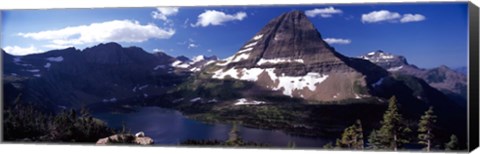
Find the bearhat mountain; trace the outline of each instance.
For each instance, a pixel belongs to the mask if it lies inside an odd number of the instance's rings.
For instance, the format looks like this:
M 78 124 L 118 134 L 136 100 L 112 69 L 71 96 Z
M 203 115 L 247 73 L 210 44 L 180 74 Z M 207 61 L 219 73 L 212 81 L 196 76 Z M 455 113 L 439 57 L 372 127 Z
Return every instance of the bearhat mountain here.
M 328 101 L 366 97 L 370 97 L 369 89 L 371 88 L 369 85 L 388 75 L 388 72 L 380 67 L 365 60 L 353 58 L 349 58 L 337 52 L 322 39 L 321 35 L 303 12 L 297 11 L 287 12 L 272 20 L 241 48 L 237 53 L 223 61 L 216 63 L 219 68 L 213 72 L 212 78 L 219 79 L 223 79 L 230 78 L 255 82 L 263 87 L 274 91 L 278 91 L 284 95 L 311 100 Z

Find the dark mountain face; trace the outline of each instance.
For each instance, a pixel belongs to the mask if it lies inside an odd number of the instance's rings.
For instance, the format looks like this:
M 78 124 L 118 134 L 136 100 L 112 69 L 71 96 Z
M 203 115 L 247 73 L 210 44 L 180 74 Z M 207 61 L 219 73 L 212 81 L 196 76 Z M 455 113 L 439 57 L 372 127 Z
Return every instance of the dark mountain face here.
M 50 109 L 58 109 L 62 107 L 77 107 L 94 103 L 114 103 L 124 101 L 138 102 L 144 99 L 161 94 L 170 87 L 181 82 L 182 77 L 178 77 L 173 71 L 174 69 L 171 65 L 173 58 L 167 55 L 147 53 L 140 48 L 134 47 L 124 48 L 115 43 L 108 43 L 89 48 L 82 51 L 72 48 L 51 51 L 44 53 L 17 57 L 5 54 L 3 63 L 6 68 L 3 73 L 7 80 L 4 80 L 4 87 L 16 87 L 16 91 L 13 90 L 8 94 L 13 96 L 9 98 L 15 98 L 18 94 L 22 93 L 22 100 L 40 105 Z M 13 100 L 6 100 L 7 103 Z
M 346 57 L 337 52 L 324 41 L 319 33 L 303 12 L 297 11 L 293 11 L 281 15 L 267 23 L 251 40 L 247 41 L 243 47 L 241 47 L 237 53 L 223 61 L 216 63 L 218 69 L 212 70 L 212 78 L 217 79 L 222 79 L 231 78 L 255 82 L 262 87 L 278 92 L 282 95 L 310 100 L 324 101 L 328 101 L 348 99 L 357 99 L 370 96 L 368 85 L 387 75 L 387 71 L 365 60 Z M 339 87 L 337 83 L 345 83 Z
M 405 74 L 414 76 L 422 79 L 431 86 L 442 92 L 447 95 L 461 105 L 466 107 L 467 87 L 467 80 L 466 75 L 458 72 L 443 65 L 436 68 L 430 69 L 422 69 L 408 63 L 405 57 L 392 54 L 381 51 L 375 51 L 359 57 L 368 60 L 384 68 L 393 73 L 398 74 Z

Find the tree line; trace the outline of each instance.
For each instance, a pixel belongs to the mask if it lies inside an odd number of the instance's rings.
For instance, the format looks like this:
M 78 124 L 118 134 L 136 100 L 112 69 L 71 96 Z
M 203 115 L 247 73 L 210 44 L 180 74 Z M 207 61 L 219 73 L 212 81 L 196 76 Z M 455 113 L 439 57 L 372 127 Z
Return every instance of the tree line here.
M 46 142 L 76 142 L 95 143 L 100 138 L 106 137 L 115 134 L 114 130 L 108 127 L 105 123 L 98 119 L 93 118 L 85 108 L 81 109 L 77 111 L 73 109 L 63 111 L 54 115 L 45 113 L 38 110 L 33 106 L 25 104 L 20 102 L 20 94 L 16 99 L 13 105 L 9 106 L 5 106 L 3 114 L 3 127 L 4 141 L 22 141 L 39 142 L 37 141 Z
M 420 117 L 418 124 L 416 139 L 411 137 L 414 133 L 398 110 L 396 97 L 392 96 L 389 100 L 388 107 L 384 114 L 381 123 L 380 121 L 381 127 L 377 130 L 375 129 L 371 131 L 367 139 L 364 139 L 364 131 L 360 120 L 356 120 L 354 124 L 344 129 L 344 130 L 339 139 L 337 139 L 335 145 L 331 142 L 325 145 L 324 148 L 329 149 L 345 149 L 362 150 L 366 149 L 373 150 L 385 150 L 396 151 L 401 148 L 405 148 L 406 145 L 420 145 L 424 151 L 440 150 L 441 145 L 434 145 L 435 135 L 434 130 L 437 119 L 433 107 L 430 106 L 428 110 Z M 456 135 L 452 134 L 449 142 L 445 143 L 443 146 L 445 150 L 458 150 L 458 139 Z M 368 143 L 363 142 L 367 140 Z

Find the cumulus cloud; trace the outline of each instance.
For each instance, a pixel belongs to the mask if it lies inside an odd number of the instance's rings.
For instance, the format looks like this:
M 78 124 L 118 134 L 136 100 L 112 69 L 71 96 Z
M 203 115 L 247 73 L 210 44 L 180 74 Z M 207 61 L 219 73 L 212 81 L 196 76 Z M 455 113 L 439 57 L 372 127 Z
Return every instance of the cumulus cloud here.
M 310 10 L 305 11 L 305 14 L 309 17 L 314 17 L 319 16 L 323 18 L 327 18 L 332 17 L 333 14 L 342 14 L 343 12 L 343 11 L 339 9 L 335 9 L 334 7 L 330 7 L 326 8 L 317 8 Z
M 350 44 L 351 42 L 351 40 L 350 39 L 334 38 L 326 38 L 323 40 L 329 44 Z
M 245 12 L 238 12 L 235 14 L 227 14 L 223 12 L 214 10 L 206 10 L 205 12 L 201 13 L 198 17 L 197 21 L 195 24 L 191 24 L 192 27 L 199 27 L 197 26 L 206 27 L 211 25 L 214 26 L 221 25 L 225 23 L 226 22 L 238 20 L 239 21 L 241 21 L 248 16 L 247 15 Z
M 426 19 L 426 17 L 420 14 L 405 14 L 400 21 L 401 23 L 414 22 L 422 21 Z
M 388 11 L 389 10 L 380 10 L 378 11 L 374 11 L 367 14 L 362 14 L 362 23 L 368 23 L 387 22 L 397 23 L 400 22 L 400 23 L 415 22 L 422 21 L 426 19 L 424 15 L 418 14 L 405 14 L 401 15 L 400 13 Z
M 362 14 L 362 22 L 365 23 L 371 23 L 387 21 L 394 21 L 402 17 L 401 16 L 399 13 L 395 12 L 391 12 L 387 10 L 382 10 L 378 11 L 374 11 L 367 14 Z
M 197 48 L 198 46 L 198 45 L 193 43 L 189 43 L 187 48 L 189 49 L 192 48 Z
M 41 53 L 46 52 L 36 48 L 35 46 L 31 45 L 28 47 L 11 46 L 7 46 L 3 48 L 5 52 L 12 55 L 21 56 L 31 54 Z
M 160 7 L 155 11 L 151 12 L 152 18 L 161 20 L 165 21 L 169 21 L 168 16 L 176 15 L 179 11 L 178 7 Z
M 37 32 L 23 33 L 18 33 L 19 36 L 36 40 L 46 40 L 52 43 L 44 47 L 62 47 L 80 45 L 86 45 L 95 43 L 110 42 L 129 42 L 127 43 L 143 42 L 153 38 L 160 39 L 167 39 L 175 34 L 175 29 L 164 29 L 159 27 L 154 24 L 149 24 L 141 25 L 138 21 L 124 20 L 115 20 L 99 23 L 93 23 L 89 25 L 83 25 L 71 27 L 67 27 L 62 29 L 50 30 Z

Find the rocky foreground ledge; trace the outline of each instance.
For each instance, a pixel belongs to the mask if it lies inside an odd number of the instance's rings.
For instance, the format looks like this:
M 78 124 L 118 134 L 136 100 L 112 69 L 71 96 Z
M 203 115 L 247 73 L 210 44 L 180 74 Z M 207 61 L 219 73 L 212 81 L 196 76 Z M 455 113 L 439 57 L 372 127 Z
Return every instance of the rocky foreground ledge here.
M 149 137 L 146 137 L 144 133 L 143 132 L 139 132 L 134 135 L 132 134 L 117 134 L 104 138 L 99 139 L 96 144 L 99 145 L 118 144 L 131 144 L 146 145 L 150 145 L 154 143 L 153 139 Z

